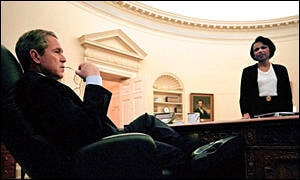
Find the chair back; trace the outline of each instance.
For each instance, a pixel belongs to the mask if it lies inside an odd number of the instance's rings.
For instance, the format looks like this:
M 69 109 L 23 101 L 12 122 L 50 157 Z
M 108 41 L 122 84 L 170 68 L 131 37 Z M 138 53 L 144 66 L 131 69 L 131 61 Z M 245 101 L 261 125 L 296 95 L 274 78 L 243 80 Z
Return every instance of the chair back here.
M 29 122 L 26 121 L 20 108 L 15 101 L 16 93 L 15 89 L 17 81 L 22 77 L 23 72 L 20 64 L 14 56 L 5 46 L 1 45 L 1 126 L 2 124 L 1 135 L 2 141 L 14 158 L 31 178 L 41 178 L 64 177 L 70 173 L 67 172 L 70 167 L 70 158 L 50 144 L 41 136 L 37 134 L 31 126 Z
M 16 102 L 16 84 L 23 74 L 21 66 L 17 60 L 9 50 L 1 45 L 1 123 L 2 127 L 1 134 L 2 141 L 6 146 L 8 150 L 20 165 L 31 178 L 49 178 L 53 179 L 62 178 L 80 178 L 85 179 L 89 178 L 96 179 L 103 178 L 118 179 L 129 177 L 135 179 L 149 179 L 153 177 L 157 177 L 161 175 L 161 171 L 155 160 L 155 144 L 151 137 L 147 135 L 124 134 L 119 136 L 113 136 L 91 144 L 81 148 L 76 154 L 71 156 L 57 148 L 55 145 L 49 143 L 45 138 L 38 134 L 24 116 L 20 107 Z

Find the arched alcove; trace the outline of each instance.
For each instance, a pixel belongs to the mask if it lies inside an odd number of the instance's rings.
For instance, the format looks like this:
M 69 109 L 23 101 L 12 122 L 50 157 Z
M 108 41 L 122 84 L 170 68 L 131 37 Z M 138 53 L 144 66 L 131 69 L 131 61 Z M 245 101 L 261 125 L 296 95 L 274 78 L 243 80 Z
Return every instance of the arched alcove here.
M 185 121 L 183 105 L 183 84 L 179 78 L 175 75 L 171 73 L 166 72 L 159 75 L 156 79 L 153 85 L 153 98 L 154 96 L 153 103 L 154 107 L 153 112 L 154 114 L 166 112 L 175 112 L 175 119 L 172 123 L 184 123 Z
M 155 81 L 153 87 L 154 89 L 163 90 L 169 90 L 182 91 L 183 89 L 183 84 L 179 78 L 175 75 L 171 73 L 167 72 L 169 73 L 163 73 L 160 75 L 158 77 Z

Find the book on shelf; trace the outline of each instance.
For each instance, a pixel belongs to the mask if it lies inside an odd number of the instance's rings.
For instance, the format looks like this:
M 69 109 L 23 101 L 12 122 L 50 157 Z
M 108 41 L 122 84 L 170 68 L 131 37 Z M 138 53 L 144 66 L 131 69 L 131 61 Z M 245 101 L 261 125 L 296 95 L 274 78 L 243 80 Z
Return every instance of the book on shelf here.
M 254 115 L 254 118 L 270 117 L 272 117 L 284 116 L 295 115 L 299 115 L 299 112 L 273 112 L 269 113 L 262 114 L 256 115 Z
M 176 112 L 174 108 L 174 111 L 177 113 L 182 113 L 182 108 L 180 107 L 176 107 Z
M 173 102 L 178 103 L 179 101 L 179 97 L 177 96 L 167 96 L 165 99 L 166 102 Z

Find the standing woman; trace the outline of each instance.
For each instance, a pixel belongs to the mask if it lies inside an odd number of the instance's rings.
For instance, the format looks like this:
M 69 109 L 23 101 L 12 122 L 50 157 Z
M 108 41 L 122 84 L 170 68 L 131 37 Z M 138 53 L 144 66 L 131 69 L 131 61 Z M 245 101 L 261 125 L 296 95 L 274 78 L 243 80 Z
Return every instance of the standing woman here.
M 247 67 L 243 69 L 241 81 L 240 94 L 240 109 L 242 114 L 242 118 L 246 119 L 251 118 L 255 115 L 274 112 L 292 112 L 293 106 L 292 100 L 292 96 L 290 84 L 288 73 L 286 68 L 282 65 L 270 63 L 270 60 L 273 56 L 276 48 L 272 41 L 265 37 L 260 36 L 255 39 L 251 46 L 250 54 L 253 59 L 258 62 L 255 64 Z

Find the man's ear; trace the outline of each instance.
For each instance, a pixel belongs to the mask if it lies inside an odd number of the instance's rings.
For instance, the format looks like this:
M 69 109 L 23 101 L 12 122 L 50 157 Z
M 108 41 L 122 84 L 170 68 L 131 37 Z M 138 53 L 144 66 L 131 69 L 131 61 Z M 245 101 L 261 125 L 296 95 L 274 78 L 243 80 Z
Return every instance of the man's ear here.
M 40 58 L 41 58 L 39 54 L 35 49 L 31 49 L 29 52 L 32 59 L 36 64 L 40 64 Z

